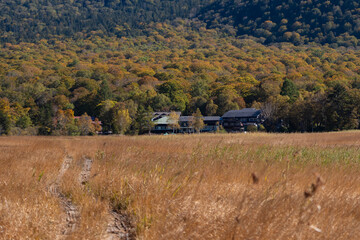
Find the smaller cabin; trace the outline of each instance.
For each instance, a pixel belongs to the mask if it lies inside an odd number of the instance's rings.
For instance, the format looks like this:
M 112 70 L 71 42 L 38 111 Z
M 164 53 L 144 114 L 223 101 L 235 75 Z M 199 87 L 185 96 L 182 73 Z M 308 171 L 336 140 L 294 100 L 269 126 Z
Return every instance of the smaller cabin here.
M 179 120 L 180 130 L 181 133 L 194 133 L 195 131 L 193 127 L 192 126 L 192 122 L 194 118 L 193 116 L 180 116 Z
M 202 132 L 216 132 L 218 131 L 220 127 L 221 117 L 219 116 L 205 116 L 203 120 L 204 120 L 205 127 L 200 131 Z
M 204 125 L 205 125 L 203 129 L 201 129 L 201 132 L 215 132 L 219 130 L 220 126 L 220 122 L 221 118 L 218 116 L 205 116 L 204 118 L 203 116 Z M 192 122 L 194 118 L 193 116 L 182 116 L 179 118 L 180 132 L 183 133 L 193 133 L 196 131 L 195 130 L 192 126 Z
M 172 125 L 174 120 L 170 119 L 170 112 L 154 112 L 153 115 L 152 121 L 154 124 L 154 126 L 152 130 L 150 131 L 153 133 L 161 134 L 166 133 L 171 133 L 174 131 L 171 127 L 171 123 Z M 175 112 L 179 117 L 180 119 L 181 112 Z

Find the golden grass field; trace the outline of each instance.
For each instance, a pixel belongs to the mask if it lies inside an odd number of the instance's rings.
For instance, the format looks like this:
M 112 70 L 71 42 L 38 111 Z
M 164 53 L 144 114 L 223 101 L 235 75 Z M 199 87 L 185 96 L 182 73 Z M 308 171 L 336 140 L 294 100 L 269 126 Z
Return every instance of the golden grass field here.
M 360 239 L 360 131 L 305 134 L 219 134 L 159 136 L 50 137 L 0 137 L 0 239 L 291 239 Z M 64 201 L 77 208 L 77 213 L 70 230 Z M 85 158 L 93 160 L 85 183 L 79 180 L 83 171 Z M 115 225 L 114 221 L 126 226 L 111 233 L 108 226 Z M 120 219 L 115 220 L 114 210 Z M 69 160 L 66 166 L 64 158 Z

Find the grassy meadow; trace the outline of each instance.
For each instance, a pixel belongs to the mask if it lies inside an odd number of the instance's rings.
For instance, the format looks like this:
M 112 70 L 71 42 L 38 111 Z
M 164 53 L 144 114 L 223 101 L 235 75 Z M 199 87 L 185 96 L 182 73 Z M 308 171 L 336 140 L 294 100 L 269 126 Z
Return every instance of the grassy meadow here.
M 0 239 L 291 239 L 360 239 L 360 131 L 301 134 L 217 134 L 154 136 L 49 137 L 0 137 Z M 109 227 L 114 221 L 114 212 L 126 222 L 125 235 L 111 233 Z M 67 232 L 62 231 L 69 225 L 64 200 L 77 208 L 74 228 Z M 85 181 L 79 181 L 84 170 L 84 159 L 91 159 L 92 163 Z M 52 187 L 60 193 L 53 194 Z M 70 160 L 64 165 L 66 156 Z

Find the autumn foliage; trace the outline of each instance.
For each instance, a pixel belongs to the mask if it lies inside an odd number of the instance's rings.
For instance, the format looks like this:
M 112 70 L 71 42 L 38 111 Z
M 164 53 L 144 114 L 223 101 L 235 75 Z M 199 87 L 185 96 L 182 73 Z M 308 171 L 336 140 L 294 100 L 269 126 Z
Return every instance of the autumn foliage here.
M 90 131 L 84 131 L 70 118 L 86 114 L 101 121 L 103 131 L 124 134 L 148 133 L 149 119 L 152 111 L 181 111 L 183 115 L 191 115 L 199 109 L 203 116 L 221 115 L 230 110 L 252 107 L 262 109 L 268 120 L 264 127 L 269 131 L 289 132 L 294 131 L 328 131 L 358 128 L 360 97 L 360 59 L 356 50 L 348 48 L 333 48 L 314 44 L 298 46 L 288 43 L 266 46 L 248 39 L 240 39 L 213 29 L 207 29 L 203 23 L 194 21 L 177 20 L 176 24 L 149 24 L 148 34 L 135 37 L 106 37 L 95 33 L 81 40 L 63 39 L 56 37 L 34 43 L 5 44 L 0 53 L 0 100 L 1 133 L 14 135 L 25 134 L 57 135 L 61 134 L 76 135 Z

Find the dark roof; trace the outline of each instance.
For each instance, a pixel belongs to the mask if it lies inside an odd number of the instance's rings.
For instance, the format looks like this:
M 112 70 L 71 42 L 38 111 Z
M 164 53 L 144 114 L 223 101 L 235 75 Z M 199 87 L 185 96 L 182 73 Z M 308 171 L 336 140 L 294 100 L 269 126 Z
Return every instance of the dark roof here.
M 206 116 L 202 118 L 204 119 L 202 120 L 207 121 L 220 121 L 220 116 Z M 188 122 L 192 120 L 193 118 L 193 116 L 180 116 L 179 121 L 182 122 Z
M 241 110 L 231 110 L 225 113 L 222 117 L 225 118 L 244 117 L 251 117 L 255 118 L 257 117 L 261 114 L 261 110 L 258 110 L 254 108 L 245 108 Z
M 180 116 L 179 121 L 182 122 L 188 122 L 192 120 L 193 118 L 193 116 Z
M 221 117 L 219 116 L 205 116 L 204 119 L 204 121 L 220 121 Z

